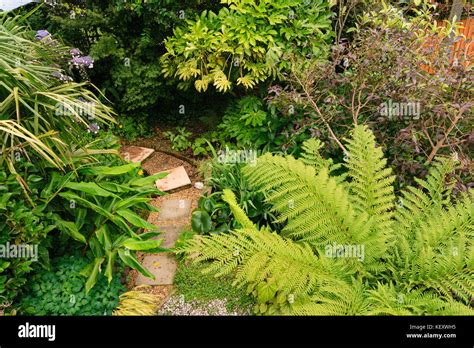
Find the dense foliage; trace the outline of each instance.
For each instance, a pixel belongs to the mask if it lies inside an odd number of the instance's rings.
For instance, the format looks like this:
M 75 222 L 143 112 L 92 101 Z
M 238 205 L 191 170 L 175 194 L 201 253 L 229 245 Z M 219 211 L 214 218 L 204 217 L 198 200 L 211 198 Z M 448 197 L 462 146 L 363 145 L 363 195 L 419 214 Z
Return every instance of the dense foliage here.
M 297 54 L 303 57 L 324 57 L 327 53 L 328 44 L 332 36 L 331 23 L 331 13 L 328 1 L 318 0 L 301 1 L 297 0 L 270 1 L 222 0 L 229 7 L 224 7 L 217 13 L 210 11 L 204 11 L 194 20 L 189 20 L 184 28 L 175 28 L 173 36 L 166 39 L 166 53 L 162 56 L 163 68 L 166 77 L 176 77 L 185 82 L 193 81 L 197 92 L 206 91 L 209 85 L 213 85 L 219 92 L 227 92 L 235 85 L 250 89 L 271 77 L 273 78 L 282 77 L 282 73 L 289 70 L 290 66 L 287 59 L 290 53 Z
M 473 186 L 474 120 L 472 93 L 473 83 L 472 65 L 467 50 L 469 45 L 459 46 L 456 57 L 452 57 L 452 40 L 458 41 L 463 40 L 455 26 L 435 22 L 435 18 L 430 8 L 419 11 L 417 17 L 409 17 L 395 7 L 385 6 L 378 12 L 364 13 L 354 31 L 352 42 L 333 46 L 330 61 L 314 63 L 309 69 L 295 69 L 287 81 L 290 85 L 270 87 L 270 103 L 281 110 L 291 105 L 307 114 L 308 118 L 298 122 L 299 127 L 295 127 L 292 138 L 305 133 L 312 129 L 323 139 L 330 140 L 327 154 L 336 156 L 345 150 L 339 139 L 345 137 L 353 124 L 369 124 L 379 142 L 385 146 L 387 158 L 401 180 L 397 185 L 402 187 L 413 183 L 412 175 L 425 176 L 429 165 L 436 156 L 458 156 L 462 164 L 455 173 L 458 183 L 455 191 L 463 191 Z
M 224 190 L 224 199 L 230 206 L 236 219 L 242 227 L 229 234 L 195 238 L 180 250 L 197 262 L 211 261 L 206 271 L 221 276 L 236 272 L 234 285 L 245 286 L 257 299 L 256 312 L 264 314 L 359 315 L 433 315 L 474 314 L 469 306 L 473 296 L 472 241 L 474 230 L 474 207 L 472 191 L 456 203 L 451 203 L 453 183 L 448 177 L 457 164 L 451 159 L 438 160 L 433 166 L 426 180 L 417 179 L 418 186 L 405 189 L 396 206 L 393 186 L 394 178 L 372 133 L 365 127 L 357 126 L 348 142 L 347 176 L 331 175 L 333 164 L 314 153 L 306 157 L 307 164 L 290 156 L 284 157 L 267 154 L 259 158 L 256 167 L 247 167 L 245 172 L 253 188 L 267 194 L 267 202 L 271 204 L 279 222 L 287 222 L 280 236 L 267 227 L 259 228 L 252 223 L 237 203 L 231 190 Z
M 91 1 L 67 0 L 56 3 L 52 6 L 44 4 L 30 19 L 31 25 L 36 29 L 48 29 L 70 45 L 77 47 L 94 58 L 94 69 L 88 73 L 91 81 L 112 101 L 119 120 L 124 126 L 117 131 L 130 139 L 149 134 L 151 128 L 158 119 L 168 121 L 177 118 L 199 116 L 197 110 L 201 111 L 207 97 L 191 93 L 184 93 L 179 91 L 162 76 L 160 58 L 166 51 L 162 40 L 171 34 L 174 27 L 184 24 L 186 20 L 205 9 L 218 10 L 220 6 L 212 1 L 174 0 L 150 1 L 145 4 L 141 1 Z M 219 108 L 225 99 L 211 95 L 217 103 L 204 107 L 211 112 Z M 186 106 L 185 114 L 179 112 L 181 104 Z
M 142 178 L 143 172 L 138 164 L 126 164 L 118 155 L 118 140 L 106 132 L 98 132 L 107 121 L 114 122 L 113 113 L 93 92 L 94 88 L 86 83 L 74 83 L 69 71 L 60 68 L 67 65 L 67 59 L 74 63 L 78 59 L 90 65 L 87 58 L 62 46 L 45 30 L 34 34 L 22 25 L 23 18 L 2 16 L 0 30 L 1 41 L 0 94 L 3 101 L 0 105 L 1 118 L 0 123 L 2 147 L 0 162 L 0 242 L 17 247 L 23 246 L 38 247 L 35 259 L 22 257 L 8 258 L 0 264 L 0 290 L 1 302 L 11 303 L 22 291 L 29 273 L 41 267 L 49 268 L 49 254 L 60 250 L 66 254 L 80 246 L 89 263 L 83 271 L 86 293 L 92 289 L 102 273 L 112 283 L 117 262 L 139 270 L 148 276 L 152 275 L 139 264 L 135 256 L 137 250 L 159 251 L 160 240 L 149 240 L 157 235 L 155 228 L 138 215 L 155 209 L 147 203 L 153 195 L 162 194 L 154 186 L 154 181 L 163 175 Z M 145 234 L 138 234 L 145 228 L 151 231 Z
M 238 307 L 254 303 L 256 314 L 377 315 L 473 315 L 473 235 L 474 137 L 472 39 L 464 37 L 459 23 L 441 21 L 473 14 L 473 6 L 427 0 L 239 0 L 123 1 L 65 0 L 31 4 L 0 17 L 0 313 L 54 315 L 151 315 L 157 311 L 157 298 L 143 286 L 126 291 L 119 279 L 129 268 L 153 277 L 139 262 L 140 254 L 163 252 L 156 225 L 147 222 L 148 214 L 157 210 L 152 198 L 164 194 L 154 186 L 162 174 L 146 176 L 140 164 L 122 159 L 119 143 L 142 137 L 136 144 L 154 148 L 200 166 L 199 177 L 191 175 L 196 188 L 205 183 L 197 208 L 175 245 L 181 263 L 174 284 L 186 298 L 206 301 L 218 298 Z M 36 255 L 4 254 L 9 247 Z M 230 289 L 231 278 L 242 288 Z M 199 263 L 188 267 L 187 257 Z
M 96 286 L 91 292 L 87 293 L 84 280 L 80 273 L 83 268 L 87 265 L 87 260 L 77 255 L 69 255 L 53 260 L 51 270 L 39 272 L 29 279 L 27 286 L 27 295 L 21 299 L 21 307 L 20 314 L 33 315 L 111 315 L 113 310 L 119 304 L 119 294 L 126 289 L 120 282 L 119 278 L 115 278 L 111 284 L 108 283 L 105 277 L 101 277 Z

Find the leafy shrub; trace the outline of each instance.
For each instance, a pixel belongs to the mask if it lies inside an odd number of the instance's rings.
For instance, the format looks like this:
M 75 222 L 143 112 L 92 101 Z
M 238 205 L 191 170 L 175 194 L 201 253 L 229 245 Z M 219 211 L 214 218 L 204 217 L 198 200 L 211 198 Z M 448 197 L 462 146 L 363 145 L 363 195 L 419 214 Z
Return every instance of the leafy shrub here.
M 192 106 L 205 104 L 206 98 L 176 90 L 161 74 L 162 66 L 159 60 L 165 49 L 163 43 L 164 38 L 172 34 L 173 28 L 204 9 L 218 10 L 221 6 L 218 2 L 203 0 L 185 0 L 177 1 L 171 0 L 149 1 L 107 1 L 99 2 L 75 0 L 65 0 L 56 3 L 52 6 L 45 4 L 28 19 L 35 29 L 46 29 L 55 33 L 67 43 L 89 54 L 95 59 L 94 68 L 89 74 L 91 79 L 114 105 L 119 121 L 125 126 L 127 119 L 137 118 L 143 126 L 150 125 L 157 118 L 165 119 L 183 117 L 178 112 L 178 106 L 185 103 L 187 110 L 186 114 L 191 114 Z M 141 123 L 142 118 L 146 118 L 148 122 Z M 135 137 L 131 131 L 130 138 Z M 200 112 L 202 108 L 197 107 Z
M 283 109 L 291 105 L 302 109 L 310 118 L 311 122 L 300 120 L 292 133 L 292 138 L 301 133 L 311 131 L 317 136 L 328 141 L 325 150 L 330 157 L 341 157 L 345 150 L 340 140 L 347 135 L 353 124 L 369 124 L 380 144 L 386 146 L 388 160 L 401 180 L 397 181 L 397 190 L 413 183 L 413 176 L 426 176 L 430 162 L 438 155 L 446 156 L 457 155 L 462 163 L 455 173 L 458 183 L 455 191 L 464 191 L 474 185 L 472 152 L 474 152 L 472 87 L 473 83 L 472 64 L 468 65 L 466 52 L 460 51 L 457 59 L 451 58 L 453 41 L 460 40 L 459 31 L 451 25 L 436 25 L 434 16 L 430 9 L 419 8 L 416 16 L 409 17 L 397 8 L 381 4 L 381 10 L 365 12 L 352 32 L 354 37 L 352 41 L 333 46 L 331 58 L 328 62 L 315 62 L 307 69 L 295 70 L 289 77 L 285 86 L 273 86 L 270 90 L 270 102 L 276 108 Z M 408 105 L 412 108 L 411 112 L 402 110 Z
M 445 315 L 474 314 L 470 304 L 474 293 L 472 264 L 474 228 L 474 204 L 472 191 L 453 204 L 452 199 L 453 181 L 448 178 L 456 165 L 453 159 L 439 159 L 434 163 L 426 180 L 417 179 L 418 187 L 408 187 L 402 194 L 397 205 L 393 185 L 395 178 L 386 164 L 381 148 L 376 146 L 373 134 L 364 126 L 356 126 L 347 144 L 347 176 L 331 175 L 333 164 L 319 156 L 313 157 L 311 165 L 305 165 L 302 160 L 268 154 L 260 157 L 255 167 L 246 167 L 244 171 L 252 188 L 267 195 L 266 201 L 273 206 L 272 211 L 278 214 L 277 221 L 286 223 L 280 235 L 272 232 L 268 226 L 258 228 L 238 205 L 232 190 L 224 190 L 224 200 L 229 204 L 235 218 L 242 227 L 229 234 L 194 238 L 181 250 L 196 262 L 210 262 L 205 271 L 220 276 L 235 274 L 235 285 L 244 286 L 257 298 L 256 312 L 263 314 L 358 315 Z
M 204 11 L 193 20 L 188 20 L 185 26 L 175 28 L 174 35 L 165 40 L 166 52 L 161 59 L 165 77 L 176 77 L 183 82 L 182 86 L 189 86 L 192 80 L 197 91 L 206 91 L 211 83 L 219 92 L 227 92 L 235 85 L 251 88 L 271 77 L 281 77 L 283 71 L 288 71 L 290 66 L 287 58 L 289 51 L 296 52 L 303 57 L 308 55 L 320 58 L 326 56 L 328 40 L 332 38 L 331 21 L 332 14 L 329 8 L 329 2 L 321 0 L 312 1 L 284 0 L 277 2 L 266 0 L 257 1 L 221 0 L 229 7 L 224 7 L 217 13 L 210 11 Z
M 25 197 L 22 188 L 18 182 L 16 176 L 12 174 L 8 175 L 5 171 L 0 171 L 0 245 L 7 247 L 8 243 L 18 245 L 38 245 L 38 261 L 44 265 L 48 265 L 48 258 L 46 238 L 49 232 L 55 228 L 54 213 L 45 211 L 39 207 L 32 209 L 31 204 Z M 21 291 L 28 278 L 28 274 L 32 271 L 35 261 L 31 259 L 19 258 L 3 258 L 0 262 L 0 303 L 11 303 L 14 299 Z M 41 177 L 35 174 L 31 174 L 26 177 L 25 183 L 31 188 L 32 192 L 30 198 L 33 202 L 37 197 L 37 188 L 43 185 Z M 28 167 L 34 167 L 32 163 Z
M 32 276 L 27 285 L 27 295 L 20 299 L 20 314 L 31 315 L 111 315 L 113 310 L 119 304 L 119 295 L 127 289 L 120 282 L 119 277 L 115 277 L 109 285 L 105 277 L 100 277 L 94 289 L 87 293 L 86 288 L 86 278 L 81 275 L 81 271 L 87 266 L 88 260 L 77 255 L 66 255 L 53 260 L 51 270 L 44 270 Z
M 252 96 L 242 98 L 235 106 L 229 107 L 224 116 L 221 123 L 217 126 L 222 147 L 229 143 L 235 143 L 236 147 L 243 148 L 248 147 L 255 148 L 270 147 L 275 143 L 281 143 L 284 137 L 281 135 L 276 138 L 278 128 L 281 126 L 282 120 L 272 116 L 264 107 L 262 99 Z
M 126 164 L 118 157 L 117 140 L 104 133 L 99 133 L 101 125 L 107 121 L 114 122 L 113 113 L 84 83 L 77 83 L 57 77 L 66 75 L 66 71 L 57 67 L 70 53 L 46 31 L 39 31 L 33 40 L 29 31 L 22 24 L 22 18 L 0 16 L 0 54 L 4 63 L 0 69 L 0 112 L 3 118 L 0 122 L 0 138 L 2 145 L 0 160 L 0 180 L 2 196 L 0 207 L 0 242 L 18 244 L 38 245 L 43 265 L 47 266 L 48 252 L 55 240 L 70 244 L 72 239 L 81 244 L 90 260 L 86 290 L 91 290 L 103 269 L 110 283 L 113 278 L 113 268 L 118 260 L 152 277 L 138 262 L 134 254 L 136 250 L 159 250 L 160 241 L 149 240 L 158 233 L 136 234 L 143 229 L 154 230 L 155 226 L 148 223 L 137 214 L 154 209 L 148 203 L 152 194 L 162 194 L 154 186 L 153 181 L 160 176 L 142 178 L 139 174 L 141 170 L 136 164 Z M 32 271 L 32 263 L 27 260 L 7 260 L 0 265 L 0 300 L 9 302 L 20 293 L 28 272 Z
M 149 136 L 153 134 L 150 130 L 148 122 L 148 118 L 144 116 L 137 115 L 135 116 L 123 116 L 118 118 L 119 125 L 110 127 L 114 134 L 120 137 L 129 141 L 133 141 L 140 137 L 144 137 Z
M 173 131 L 164 132 L 163 134 L 167 137 L 168 137 L 172 144 L 172 149 L 178 151 L 184 151 L 188 149 L 191 145 L 192 144 L 189 139 L 192 133 L 187 131 L 185 127 L 177 127 L 176 129 L 176 133 L 172 132 Z
M 2 196 L 0 211 L 1 231 L 0 240 L 28 244 L 40 244 L 40 250 L 47 256 L 46 247 L 50 247 L 54 236 L 62 236 L 58 241 L 70 238 L 83 245 L 84 249 L 91 261 L 88 270 L 89 279 L 86 285 L 87 292 L 94 286 L 102 267 L 109 281 L 113 279 L 113 268 L 118 259 L 127 265 L 151 277 L 150 273 L 139 264 L 134 254 L 135 250 L 156 252 L 160 250 L 160 240 L 149 240 L 157 235 L 155 226 L 142 219 L 135 211 L 157 211 L 148 203 L 151 194 L 162 194 L 154 186 L 154 180 L 164 175 L 157 175 L 144 178 L 137 174 L 140 170 L 137 164 L 117 164 L 122 161 L 118 159 L 114 162 L 109 160 L 98 164 L 77 166 L 76 177 L 74 172 L 66 172 L 50 171 L 46 174 L 36 171 L 33 163 L 26 163 L 25 167 L 30 172 L 28 186 L 31 191 L 27 200 L 15 175 L 8 176 L 0 172 L 3 178 L 2 187 L 10 191 Z M 1 271 L 5 273 L 6 288 L 10 293 L 9 298 L 15 295 L 20 285 L 24 283 L 24 275 L 19 271 L 25 268 L 28 262 L 15 261 L 10 264 L 8 269 L 20 263 L 18 272 L 11 269 Z M 151 232 L 143 234 L 136 234 L 142 229 L 147 229 Z M 51 238 L 47 244 L 44 240 L 49 234 Z
M 251 188 L 246 178 L 242 175 L 241 170 L 245 165 L 245 163 L 221 163 L 218 158 L 213 158 L 207 165 L 207 184 L 212 190 L 212 194 L 204 194 L 200 199 L 198 203 L 198 207 L 193 213 L 191 222 L 193 230 L 197 233 L 202 234 L 217 233 L 226 232 L 238 226 L 238 221 L 232 219 L 231 211 L 228 206 L 222 199 L 222 195 L 224 188 L 230 188 L 237 193 L 237 200 L 244 210 L 252 220 L 259 225 L 267 223 L 271 223 L 271 214 L 269 205 L 265 204 L 265 196 L 261 192 L 257 192 Z M 278 225 L 274 225 L 276 229 Z

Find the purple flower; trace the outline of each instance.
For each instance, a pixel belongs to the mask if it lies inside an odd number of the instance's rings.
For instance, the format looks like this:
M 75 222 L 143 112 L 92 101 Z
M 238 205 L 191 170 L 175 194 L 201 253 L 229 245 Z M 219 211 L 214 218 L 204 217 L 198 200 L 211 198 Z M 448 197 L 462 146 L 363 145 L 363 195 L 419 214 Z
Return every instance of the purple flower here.
M 83 58 L 82 56 L 83 62 L 83 64 L 89 68 L 93 68 L 93 64 L 94 62 L 92 58 L 93 57 L 88 56 L 84 56 Z
M 42 40 L 47 37 L 51 35 L 50 34 L 47 30 L 38 30 L 35 36 L 37 40 Z
M 57 78 L 62 81 L 73 81 L 73 79 L 69 76 L 63 74 L 57 71 L 53 72 L 52 71 L 51 75 Z
M 97 123 L 94 123 L 90 124 L 87 131 L 92 133 L 97 134 L 100 129 L 100 127 Z
M 81 66 L 83 63 L 82 57 L 74 57 L 70 60 L 72 61 L 70 62 L 76 66 Z
M 75 48 L 74 48 L 70 50 L 70 55 L 71 53 L 72 57 L 79 57 L 81 55 L 81 51 L 79 49 Z
M 77 57 L 73 57 L 70 62 L 77 67 L 84 67 L 93 68 L 93 59 L 89 56 L 80 57 L 76 56 Z

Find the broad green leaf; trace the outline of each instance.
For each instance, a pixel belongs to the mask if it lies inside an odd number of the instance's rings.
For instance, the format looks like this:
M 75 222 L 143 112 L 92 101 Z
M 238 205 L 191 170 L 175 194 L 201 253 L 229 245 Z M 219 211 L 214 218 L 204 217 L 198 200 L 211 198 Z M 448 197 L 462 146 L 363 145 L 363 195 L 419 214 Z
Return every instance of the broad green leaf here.
M 129 181 L 129 185 L 134 186 L 145 186 L 154 185 L 156 181 L 157 180 L 165 178 L 168 174 L 168 172 L 162 172 L 164 173 L 159 173 L 146 177 L 140 178 L 136 178 Z
M 266 282 L 262 282 L 257 285 L 258 297 L 257 296 L 259 304 L 260 303 L 264 303 L 269 301 L 274 298 L 275 294 L 278 289 L 274 284 L 270 284 Z
M 89 246 L 94 256 L 98 258 L 101 257 L 103 257 L 105 251 L 98 239 L 97 236 L 93 236 L 89 241 Z
M 156 230 L 157 227 L 153 224 L 149 223 L 133 212 L 127 209 L 121 209 L 116 211 L 117 214 L 121 216 L 129 222 L 135 226 L 139 227 L 140 228 L 151 230 Z
M 110 182 L 99 182 L 98 185 L 104 189 L 108 190 L 109 191 L 118 193 L 131 192 L 135 191 L 134 189 L 127 185 L 121 185 L 116 183 Z
M 85 286 L 86 292 L 87 295 L 96 283 L 98 275 L 100 272 L 100 267 L 104 260 L 104 258 L 96 258 L 94 261 L 92 271 L 87 281 Z
M 137 270 L 148 278 L 155 279 L 154 275 L 150 273 L 147 269 L 142 266 L 135 257 L 135 256 L 131 254 L 129 250 L 123 250 L 119 249 L 118 252 L 120 258 L 125 264 L 133 269 Z
M 125 231 L 130 235 L 135 235 L 135 233 L 130 227 L 125 220 L 121 216 L 115 215 L 110 218 L 110 219 L 113 223 L 123 231 Z M 124 236 L 127 237 L 128 239 L 128 236 Z
M 129 197 L 131 198 L 127 198 L 120 201 L 115 205 L 115 209 L 127 208 L 135 205 L 139 203 L 146 203 L 151 200 L 149 199 L 151 198 L 143 197 Z
M 121 175 L 129 172 L 139 167 L 141 165 L 138 163 L 130 163 L 125 165 L 112 167 L 100 166 L 80 169 L 79 171 L 83 174 L 96 175 Z
M 141 251 L 159 248 L 162 242 L 162 239 L 158 240 L 138 240 L 131 238 L 129 238 L 123 242 L 123 246 L 131 250 L 136 250 Z
M 149 232 L 140 234 L 139 235 L 140 240 L 147 240 L 158 236 L 162 234 L 159 232 Z
M 90 208 L 101 215 L 110 219 L 114 217 L 111 213 L 95 204 L 94 204 L 72 192 L 68 191 L 67 192 L 63 192 L 59 194 L 62 197 L 70 201 L 73 201 L 79 204 L 88 208 Z
M 193 212 L 191 221 L 192 229 L 196 232 L 203 234 L 203 233 L 207 233 L 211 230 L 212 226 L 212 222 L 211 218 L 207 212 L 203 211 L 197 211 Z
M 106 253 L 107 257 L 107 264 L 105 272 L 106 277 L 107 275 L 108 283 L 110 284 L 113 278 L 113 268 L 117 252 L 115 249 L 114 251 L 108 252 Z
M 111 197 L 118 198 L 120 197 L 102 188 L 95 183 L 91 182 L 81 182 L 77 183 L 73 182 L 70 182 L 65 185 L 65 187 L 73 190 L 78 191 L 84 192 L 92 195 L 104 197 Z
M 103 224 L 100 228 L 96 230 L 96 233 L 97 239 L 104 249 L 106 251 L 110 251 L 112 246 L 112 243 L 111 243 L 108 229 L 107 224 Z
M 59 230 L 69 235 L 74 239 L 80 242 L 85 244 L 86 242 L 85 236 L 81 234 L 78 229 L 74 222 L 69 221 L 65 221 L 61 219 L 56 220 L 56 224 Z

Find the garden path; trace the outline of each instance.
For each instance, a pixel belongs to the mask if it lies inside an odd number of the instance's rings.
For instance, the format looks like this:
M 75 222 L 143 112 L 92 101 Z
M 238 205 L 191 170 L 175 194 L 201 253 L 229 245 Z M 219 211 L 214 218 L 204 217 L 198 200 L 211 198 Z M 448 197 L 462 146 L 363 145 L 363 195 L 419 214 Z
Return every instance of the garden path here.
M 202 189 L 195 188 L 192 184 L 202 180 L 195 167 L 184 161 L 164 153 L 152 151 L 153 149 L 130 146 L 124 146 L 121 151 L 123 157 L 131 161 L 141 161 L 143 169 L 150 175 L 165 171 L 170 172 L 165 179 L 157 181 L 157 187 L 169 194 L 154 198 L 150 204 L 158 208 L 159 212 L 151 212 L 147 220 L 156 226 L 162 233 L 158 238 L 163 240 L 162 246 L 166 248 L 172 248 L 182 231 L 190 228 L 190 223 L 192 210 L 197 207 L 197 203 L 202 193 Z M 153 286 L 152 292 L 160 296 L 163 301 L 169 296 L 172 291 L 173 280 L 177 269 L 177 261 L 172 253 L 159 253 L 138 255 L 141 262 L 156 278 L 150 279 L 135 271 L 131 272 L 131 279 L 129 286 L 135 286 L 144 284 Z

